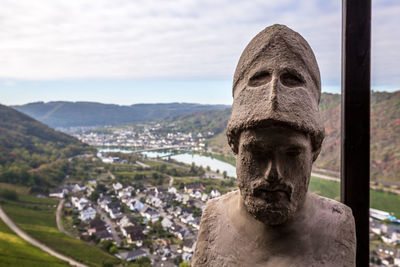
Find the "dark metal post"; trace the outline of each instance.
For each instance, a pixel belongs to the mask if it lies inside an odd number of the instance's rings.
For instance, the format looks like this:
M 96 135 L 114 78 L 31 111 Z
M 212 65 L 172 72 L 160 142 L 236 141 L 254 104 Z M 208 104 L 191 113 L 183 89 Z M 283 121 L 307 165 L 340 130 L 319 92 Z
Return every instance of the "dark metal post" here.
M 342 140 L 341 155 L 341 201 L 352 209 L 356 226 L 357 248 L 356 265 L 360 267 L 363 266 L 369 266 L 369 201 L 370 179 L 370 60 L 371 26 L 371 0 L 342 0 L 342 9 L 342 122 L 341 126 L 342 132 L 341 136 Z

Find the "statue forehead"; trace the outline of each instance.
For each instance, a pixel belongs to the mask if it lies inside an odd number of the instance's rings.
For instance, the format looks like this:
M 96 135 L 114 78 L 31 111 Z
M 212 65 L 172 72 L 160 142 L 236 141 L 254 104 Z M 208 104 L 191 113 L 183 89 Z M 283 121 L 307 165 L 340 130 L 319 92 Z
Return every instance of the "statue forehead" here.
M 290 146 L 294 145 L 303 146 L 311 145 L 309 135 L 291 128 L 281 127 L 272 126 L 272 127 L 259 128 L 255 128 L 245 129 L 240 135 L 240 141 L 241 145 L 248 146 L 246 145 L 267 146 L 286 145 Z
M 248 75 L 262 68 L 271 68 L 276 69 L 288 67 L 296 70 L 304 75 L 309 76 L 308 80 L 314 84 L 316 88 L 315 91 L 316 97 L 319 101 L 320 91 L 320 77 L 318 65 L 311 48 L 305 39 L 301 35 L 294 31 L 283 25 L 274 25 L 266 28 L 252 39 L 243 52 L 240 58 L 235 72 L 232 92 L 234 97 L 236 87 L 239 82 L 246 79 Z

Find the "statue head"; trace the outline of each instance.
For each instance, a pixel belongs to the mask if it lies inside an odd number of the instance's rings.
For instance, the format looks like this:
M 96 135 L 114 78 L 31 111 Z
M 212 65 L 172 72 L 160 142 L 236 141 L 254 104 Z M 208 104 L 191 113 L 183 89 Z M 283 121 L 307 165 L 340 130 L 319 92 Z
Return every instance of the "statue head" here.
M 298 209 L 303 205 L 308 188 L 312 165 L 318 156 L 324 136 L 324 128 L 320 118 L 318 106 L 321 93 L 321 86 L 319 70 L 315 57 L 308 43 L 296 32 L 283 25 L 273 25 L 265 29 L 252 39 L 243 52 L 241 56 L 235 72 L 233 84 L 233 100 L 232 111 L 227 130 L 228 142 L 232 150 L 237 156 L 237 173 L 239 186 L 244 205 L 249 213 L 257 219 L 269 225 L 276 225 L 281 224 L 292 218 Z

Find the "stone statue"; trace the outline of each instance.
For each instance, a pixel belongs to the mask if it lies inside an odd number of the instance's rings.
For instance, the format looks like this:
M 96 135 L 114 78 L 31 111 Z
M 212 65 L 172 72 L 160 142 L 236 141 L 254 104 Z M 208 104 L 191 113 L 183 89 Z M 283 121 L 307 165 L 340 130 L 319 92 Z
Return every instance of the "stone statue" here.
M 283 25 L 273 25 L 260 32 L 248 45 L 241 56 L 235 72 L 233 84 L 233 107 L 227 130 L 228 142 L 236 156 L 236 169 L 239 189 L 207 202 L 201 221 L 196 248 L 192 262 L 192 266 L 336 266 L 355 266 L 355 225 L 351 209 L 336 201 L 310 193 L 308 189 L 313 162 L 318 158 L 324 136 L 324 127 L 319 115 L 318 105 L 321 93 L 321 86 L 319 69 L 313 52 L 306 40 L 296 32 Z

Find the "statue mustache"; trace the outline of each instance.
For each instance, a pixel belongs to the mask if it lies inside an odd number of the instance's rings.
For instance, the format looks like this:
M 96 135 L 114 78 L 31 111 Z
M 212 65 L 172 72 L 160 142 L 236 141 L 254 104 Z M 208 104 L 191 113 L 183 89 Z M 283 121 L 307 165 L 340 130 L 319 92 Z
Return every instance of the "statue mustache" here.
M 250 190 L 250 191 L 254 196 L 258 195 L 262 192 L 272 192 L 281 191 L 285 193 L 290 201 L 292 197 L 293 189 L 293 188 L 292 184 L 283 182 L 273 183 L 267 182 L 264 180 L 259 180 L 251 183 Z

